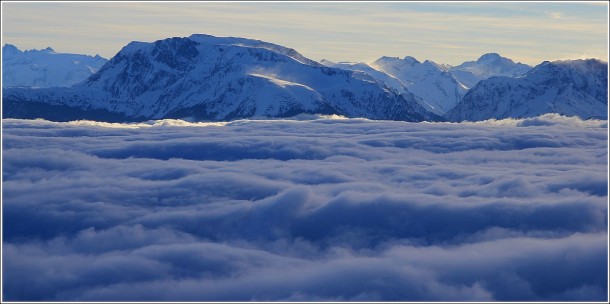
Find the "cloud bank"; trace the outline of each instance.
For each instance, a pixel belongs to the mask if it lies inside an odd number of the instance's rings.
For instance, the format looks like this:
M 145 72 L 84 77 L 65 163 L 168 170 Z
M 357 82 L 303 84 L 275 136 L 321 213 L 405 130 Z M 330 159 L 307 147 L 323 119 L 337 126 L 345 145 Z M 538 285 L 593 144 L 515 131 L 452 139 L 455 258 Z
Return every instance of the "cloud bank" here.
M 67 123 L 7 119 L 3 121 L 3 299 L 23 301 L 328 301 L 495 301 L 607 301 L 608 265 L 607 123 L 547 115 L 538 118 L 455 124 L 389 122 L 323 117 L 313 120 L 248 120 L 209 124 L 169 120 L 132 124 L 110 124 L 84 121 Z

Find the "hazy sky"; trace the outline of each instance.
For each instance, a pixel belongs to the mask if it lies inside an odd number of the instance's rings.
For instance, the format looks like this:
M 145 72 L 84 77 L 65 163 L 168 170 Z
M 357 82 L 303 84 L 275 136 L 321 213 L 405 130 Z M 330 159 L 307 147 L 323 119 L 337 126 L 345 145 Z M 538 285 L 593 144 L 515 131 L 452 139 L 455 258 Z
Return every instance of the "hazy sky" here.
M 414 2 L 322 3 L 318 2 L 292 3 L 181 2 L 41 3 L 2 2 L 2 44 L 11 43 L 22 49 L 39 49 L 50 46 L 59 52 L 98 54 L 106 58 L 112 57 L 125 45 L 131 41 L 152 41 L 164 38 L 202 33 L 218 36 L 232 36 L 259 39 L 293 48 L 314 60 L 328 59 L 334 61 L 372 61 L 382 56 L 403 57 L 409 55 L 422 61 L 428 59 L 441 63 L 456 64 L 478 58 L 482 53 L 495 52 L 518 61 L 534 65 L 546 60 L 593 58 L 608 60 L 608 4 L 604 2 L 540 2 L 532 3 L 504 2 L 420 3 Z

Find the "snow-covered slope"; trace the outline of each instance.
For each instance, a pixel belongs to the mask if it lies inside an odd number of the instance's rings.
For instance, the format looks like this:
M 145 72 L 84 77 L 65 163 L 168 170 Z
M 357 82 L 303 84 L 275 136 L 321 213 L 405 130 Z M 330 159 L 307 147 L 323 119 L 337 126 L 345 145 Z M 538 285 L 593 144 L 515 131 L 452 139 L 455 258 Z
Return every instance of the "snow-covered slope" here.
M 399 93 L 403 93 L 407 90 L 400 80 L 394 77 L 376 69 L 367 64 L 363 62 L 343 62 L 335 63 L 324 59 L 319 62 L 326 66 L 364 73 L 372 77 L 373 79 L 381 84 L 393 89 Z
M 474 87 L 479 81 L 487 79 L 494 76 L 501 76 L 516 77 L 521 76 L 528 72 L 532 67 L 528 65 L 514 62 L 510 58 L 503 57 L 496 53 L 483 54 L 477 61 L 469 61 L 457 66 L 448 68 L 448 71 L 462 84 L 468 88 Z
M 466 91 L 466 88 L 458 83 L 450 73 L 440 68 L 438 64 L 427 60 L 422 63 L 412 57 L 408 56 L 402 59 L 395 57 L 382 57 L 371 64 L 372 68 L 383 72 L 399 80 L 402 85 L 410 92 L 421 99 L 421 103 L 430 110 L 437 114 L 442 115 L 455 106 L 462 97 Z
M 2 87 L 37 87 L 41 88 L 50 87 L 66 87 L 71 86 L 84 80 L 101 68 L 108 61 L 98 55 L 92 56 L 76 54 L 58 53 L 49 47 L 42 50 L 31 50 L 21 51 L 15 45 L 7 44 L 2 47 Z
M 465 95 L 463 99 L 454 109 L 447 113 L 447 117 L 453 121 L 461 121 L 466 120 L 473 121 L 489 119 L 516 118 L 532 117 L 548 113 L 556 113 L 568 116 L 578 116 L 583 119 L 594 118 L 608 119 L 608 63 L 594 59 L 576 60 L 545 62 L 535 67 L 521 77 L 514 78 L 498 76 L 481 81 Z
M 223 120 L 247 117 L 282 117 L 305 113 L 339 114 L 351 117 L 415 121 L 428 120 L 438 120 L 442 118 L 427 111 L 409 94 L 400 95 L 380 84 L 365 74 L 325 66 L 304 57 L 294 50 L 262 41 L 239 38 L 222 38 L 199 34 L 184 38 L 170 38 L 151 43 L 133 42 L 126 46 L 96 73 L 83 82 L 69 89 L 29 90 L 18 89 L 6 90 L 4 96 L 10 110 L 8 114 L 24 112 L 20 105 L 35 107 L 40 104 L 68 107 L 79 115 L 100 111 L 101 118 L 132 119 L 185 118 L 212 120 Z

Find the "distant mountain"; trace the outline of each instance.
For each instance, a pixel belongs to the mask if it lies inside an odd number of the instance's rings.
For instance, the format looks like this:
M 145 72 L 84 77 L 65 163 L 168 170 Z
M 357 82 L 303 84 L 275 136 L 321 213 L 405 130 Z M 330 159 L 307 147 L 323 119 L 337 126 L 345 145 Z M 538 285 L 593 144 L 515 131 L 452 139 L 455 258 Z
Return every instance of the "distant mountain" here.
M 408 56 L 403 59 L 396 57 L 382 57 L 369 65 L 375 69 L 383 72 L 399 80 L 402 85 L 410 92 L 421 99 L 424 106 L 436 113 L 442 115 L 455 106 L 461 99 L 467 90 L 467 88 L 459 84 L 457 80 L 446 70 L 442 66 L 431 61 L 427 60 L 422 63 L 412 57 Z
M 479 81 L 487 79 L 494 76 L 501 76 L 516 77 L 521 76 L 528 72 L 532 67 L 528 65 L 520 63 L 516 63 L 510 59 L 503 57 L 496 53 L 483 54 L 477 61 L 471 61 L 465 62 L 460 65 L 453 67 L 448 67 L 448 70 L 458 81 L 469 89 L 475 86 Z
M 607 119 L 608 113 L 608 63 L 594 59 L 586 60 L 573 60 L 549 62 L 544 62 L 532 69 L 524 75 L 516 78 L 506 77 L 492 77 L 479 83 L 466 94 L 461 102 L 452 110 L 447 113 L 447 118 L 453 121 L 461 121 L 465 120 L 474 121 L 489 119 L 516 118 L 531 117 L 549 113 L 556 113 L 568 116 L 577 116 L 584 119 L 595 118 Z
M 7 44 L 2 47 L 2 87 L 35 87 L 39 88 L 56 87 L 69 87 L 86 79 L 104 65 L 108 61 L 98 55 L 92 56 L 76 54 L 58 53 L 49 47 L 42 50 L 33 50 L 21 51 L 15 45 Z
M 83 82 L 67 89 L 8 89 L 3 92 L 3 108 L 5 117 L 29 118 L 33 115 L 53 116 L 56 121 L 83 118 L 103 120 L 136 120 L 170 118 L 186 118 L 200 120 L 223 120 L 252 117 L 284 117 L 304 113 L 338 114 L 350 117 L 414 121 L 443 119 L 421 106 L 411 94 L 399 94 L 374 80 L 368 74 L 323 66 L 319 63 L 306 58 L 294 50 L 266 42 L 241 38 L 223 38 L 206 35 L 193 35 L 187 38 L 170 38 L 151 43 L 133 42 L 127 45 L 98 71 Z

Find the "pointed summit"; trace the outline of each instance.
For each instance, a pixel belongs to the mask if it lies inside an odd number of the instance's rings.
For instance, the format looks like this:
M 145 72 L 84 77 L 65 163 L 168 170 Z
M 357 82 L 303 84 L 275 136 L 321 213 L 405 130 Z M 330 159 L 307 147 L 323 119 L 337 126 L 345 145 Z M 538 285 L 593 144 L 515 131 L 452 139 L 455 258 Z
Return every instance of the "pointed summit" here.
M 372 63 L 374 65 L 378 65 L 382 64 L 387 63 L 398 61 L 401 59 L 398 57 L 383 56 L 381 57 Z
M 17 54 L 22 52 L 15 46 L 11 44 L 5 44 L 2 48 L 2 52 L 3 56 L 12 55 L 14 55 Z

